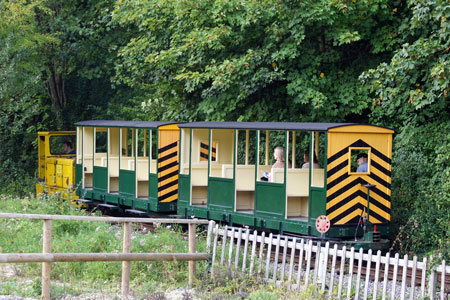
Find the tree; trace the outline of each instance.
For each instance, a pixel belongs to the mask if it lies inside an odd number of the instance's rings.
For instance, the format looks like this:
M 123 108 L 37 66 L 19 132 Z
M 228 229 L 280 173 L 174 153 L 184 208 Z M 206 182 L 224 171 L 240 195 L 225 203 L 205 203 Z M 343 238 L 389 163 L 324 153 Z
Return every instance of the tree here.
M 41 75 L 44 68 L 41 58 L 41 53 L 49 44 L 58 42 L 52 34 L 39 34 L 36 29 L 36 11 L 40 10 L 44 15 L 50 13 L 43 5 L 43 1 L 39 0 L 12 0 L 0 2 L 0 143 L 2 147 L 0 154 L 1 165 L 0 170 L 0 183 L 7 181 L 12 181 L 26 174 L 28 170 L 35 170 L 35 160 L 30 160 L 30 156 L 36 136 L 36 131 L 40 128 L 36 123 L 37 119 L 45 118 L 47 110 L 42 106 L 44 91 L 41 82 Z
M 163 118 L 185 120 L 205 119 L 214 120 L 341 120 L 357 116 L 365 119 L 365 109 L 369 109 L 368 92 L 357 79 L 361 72 L 375 66 L 384 59 L 388 59 L 392 48 L 396 44 L 395 29 L 399 22 L 393 10 L 398 3 L 390 1 L 232 1 L 154 0 L 134 1 L 117 1 L 112 19 L 125 28 L 131 27 L 137 29 L 127 45 L 119 49 L 116 81 L 142 90 L 148 100 L 143 104 L 150 112 L 161 112 Z
M 424 253 L 437 249 L 448 258 L 450 254 L 450 144 L 450 114 L 450 103 L 448 94 L 450 86 L 450 6 L 447 1 L 437 1 L 408 1 L 408 7 L 412 13 L 409 18 L 405 18 L 399 29 L 402 46 L 395 50 L 391 60 L 363 74 L 360 79 L 373 93 L 372 101 L 373 109 L 372 117 L 375 121 L 397 128 L 398 134 L 394 140 L 393 189 L 393 224 L 399 225 L 394 234 L 399 233 L 397 247 L 404 252 Z

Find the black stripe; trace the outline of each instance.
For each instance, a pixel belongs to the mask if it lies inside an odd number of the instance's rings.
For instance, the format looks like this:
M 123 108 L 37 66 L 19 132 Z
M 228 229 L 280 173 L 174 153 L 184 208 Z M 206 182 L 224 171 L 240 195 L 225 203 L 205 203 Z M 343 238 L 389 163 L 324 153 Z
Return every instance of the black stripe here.
M 346 179 L 350 176 L 348 173 L 345 173 L 343 174 L 337 178 L 335 179 L 331 182 L 327 183 L 327 190 L 329 190 Z
M 168 183 L 162 186 L 158 187 L 158 192 L 160 192 L 164 191 L 164 190 L 169 188 L 173 186 L 178 184 L 178 180 L 174 180 L 174 181 Z
M 202 153 L 201 151 L 200 156 L 201 157 L 207 159 L 208 159 L 208 154 Z
M 369 176 L 371 178 L 375 180 L 380 184 L 385 187 L 389 189 L 391 189 L 391 186 L 389 182 L 387 182 L 378 176 L 376 175 L 372 172 L 371 172 Z
M 216 148 L 214 147 L 212 147 L 212 151 L 215 155 L 216 152 Z
M 159 168 L 158 167 L 158 172 L 162 172 L 175 166 L 178 166 L 178 162 L 177 161 L 173 161 L 175 162 L 172 162 L 166 165 Z
M 334 224 L 338 222 L 345 217 L 359 208 L 364 211 L 365 206 L 360 203 L 358 203 L 358 204 L 341 213 L 340 215 L 336 217 L 331 220 L 332 224 Z M 371 210 L 369 214 L 378 220 L 382 222 L 387 220 Z M 345 224 L 347 225 L 356 225 L 359 219 L 359 215 L 358 217 L 353 219 L 350 221 Z
M 346 185 L 334 193 L 327 197 L 327 202 L 331 201 L 332 200 L 341 194 L 345 191 L 363 182 L 365 182 L 359 177 L 357 178 Z M 345 173 L 344 175 L 346 175 Z M 328 184 L 327 186 L 329 186 Z
M 176 147 L 178 142 L 176 142 L 178 141 L 174 142 L 170 144 L 158 149 L 158 153 L 160 154 L 174 147 Z
M 161 182 L 170 178 L 178 175 L 178 170 L 176 170 L 172 172 L 163 176 L 158 178 L 158 182 Z
M 380 152 L 376 149 L 372 147 L 371 148 L 371 152 L 387 163 L 390 164 L 391 164 L 391 159 L 386 156 Z
M 177 194 L 178 190 L 176 188 L 175 190 L 168 193 L 162 196 L 158 197 L 158 201 L 162 201 L 176 194 Z
M 327 161 L 328 166 L 330 164 L 337 159 L 342 156 L 348 153 L 348 147 L 346 147 L 335 154 L 328 158 L 328 163 Z
M 367 200 L 367 194 L 360 190 L 358 190 L 349 196 L 344 199 L 343 199 L 328 209 L 327 210 L 327 215 L 330 214 L 350 202 L 357 197 L 360 196 L 365 200 Z M 376 206 L 380 209 L 384 211 L 386 213 L 390 215 L 390 209 L 380 202 L 372 197 L 370 197 L 370 203 Z
M 343 199 L 331 207 L 327 209 L 327 215 L 337 210 L 351 201 L 357 197 L 360 196 L 364 198 L 364 195 L 362 191 L 360 189 L 349 196 L 347 198 Z
M 164 162 L 164 161 L 177 156 L 177 152 L 176 151 L 174 152 L 169 154 L 163 157 L 161 157 L 158 159 L 158 163 L 160 163 Z
M 346 160 L 344 161 L 327 172 L 327 176 L 328 178 L 335 174 L 337 172 L 344 168 L 348 165 L 348 160 Z
M 371 189 L 371 192 L 374 192 L 382 198 L 390 202 L 390 196 L 378 189 L 378 188 L 375 187 Z
M 202 148 L 206 150 L 210 149 L 209 148 L 208 144 L 201 143 L 200 146 Z
M 371 167 L 374 167 L 381 172 L 386 175 L 390 177 L 391 177 L 391 172 L 383 167 L 372 159 L 371 162 Z

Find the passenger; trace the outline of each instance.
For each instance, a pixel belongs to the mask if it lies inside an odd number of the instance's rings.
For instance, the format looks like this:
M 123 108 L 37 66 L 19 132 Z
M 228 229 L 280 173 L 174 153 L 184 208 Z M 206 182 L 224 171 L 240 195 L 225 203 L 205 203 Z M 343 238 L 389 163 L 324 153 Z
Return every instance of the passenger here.
M 285 162 L 285 156 L 284 147 L 279 146 L 274 149 L 274 158 L 276 161 L 272 167 L 272 169 L 277 168 L 284 168 Z M 288 161 L 288 168 L 291 168 L 291 165 Z
M 368 157 L 367 153 L 359 153 L 357 156 L 357 161 L 358 167 L 356 171 L 357 172 L 367 173 L 368 171 Z
M 302 168 L 309 168 L 309 158 L 310 154 L 309 150 L 306 150 L 304 154 L 304 160 L 305 162 L 302 166 Z M 320 164 L 319 166 L 318 161 L 316 154 L 314 152 L 313 158 L 314 162 L 313 163 L 313 168 L 320 168 Z
M 273 164 L 272 168 L 272 172 L 274 168 L 284 168 L 285 162 L 285 158 L 284 147 L 279 146 L 274 149 L 274 159 L 277 161 Z M 272 181 L 271 177 L 271 173 L 268 173 L 263 171 L 263 177 L 261 177 L 261 181 Z M 292 163 L 288 162 L 288 168 L 291 168 L 291 164 Z
M 63 145 L 64 153 L 67 154 L 75 154 L 75 150 L 73 149 L 72 148 L 72 143 L 69 141 L 64 141 Z

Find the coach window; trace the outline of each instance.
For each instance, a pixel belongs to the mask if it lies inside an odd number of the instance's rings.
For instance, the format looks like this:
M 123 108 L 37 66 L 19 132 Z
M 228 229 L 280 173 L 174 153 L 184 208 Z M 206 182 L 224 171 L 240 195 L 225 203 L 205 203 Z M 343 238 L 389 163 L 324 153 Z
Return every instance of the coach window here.
M 121 133 L 121 152 L 120 169 L 125 170 L 129 170 L 134 171 L 135 169 L 134 163 L 135 149 L 135 130 L 131 128 L 122 128 Z
M 180 174 L 184 174 L 187 175 L 190 173 L 189 170 L 189 165 L 190 145 L 190 128 L 183 128 L 181 129 L 180 154 Z
M 258 181 L 263 181 L 267 180 L 269 182 L 279 183 L 283 184 L 285 177 L 285 167 L 288 168 L 292 167 L 289 157 L 290 153 L 289 148 L 289 142 L 286 145 L 287 131 L 270 131 L 267 130 L 263 131 L 259 131 L 258 164 L 259 169 L 258 176 Z
M 94 141 L 95 153 L 95 157 L 94 166 L 107 167 L 107 163 L 106 159 L 107 157 L 106 153 L 107 145 L 107 129 L 105 128 L 94 128 L 94 132 L 95 136 Z
M 149 130 L 148 141 L 148 149 L 149 153 L 148 155 L 150 159 L 150 173 L 152 174 L 156 174 L 157 168 L 157 161 L 158 141 L 157 130 Z
M 348 166 L 348 170 L 349 174 L 359 174 L 363 173 L 367 174 L 370 173 L 370 148 L 366 147 L 350 147 L 349 150 Z
M 76 154 L 77 152 L 76 158 L 77 164 L 81 164 L 82 162 L 82 127 L 77 127 L 76 132 Z
M 313 164 L 310 163 L 311 177 L 311 186 L 318 187 L 324 187 L 324 167 L 326 163 L 326 153 L 325 142 L 326 136 L 324 132 L 320 132 L 316 131 L 317 132 L 311 132 L 311 145 L 310 150 L 311 148 L 309 160 L 311 162 L 315 161 L 314 156 L 316 156 L 318 164 L 319 164 L 319 168 L 313 168 Z
M 231 175 L 233 171 L 233 164 L 234 142 L 234 130 L 230 129 L 211 129 L 210 145 L 211 144 L 210 150 L 212 155 L 210 157 L 210 169 L 209 176 L 213 177 L 226 178 L 228 177 L 227 170 L 231 170 Z

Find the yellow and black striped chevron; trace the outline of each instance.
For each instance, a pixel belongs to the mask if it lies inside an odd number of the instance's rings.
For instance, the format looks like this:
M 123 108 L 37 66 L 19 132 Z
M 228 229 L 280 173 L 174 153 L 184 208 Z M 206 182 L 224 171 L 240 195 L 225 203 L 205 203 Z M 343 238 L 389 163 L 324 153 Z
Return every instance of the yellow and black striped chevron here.
M 200 161 L 207 161 L 208 159 L 208 155 L 209 147 L 208 143 L 202 142 L 200 144 Z M 211 161 L 216 161 L 216 144 L 214 141 L 212 144 L 211 150 L 212 154 Z
M 169 202 L 176 201 L 178 197 L 178 171 L 179 167 L 178 162 L 178 142 L 177 141 L 158 149 L 158 202 Z
M 384 224 L 390 222 L 391 194 L 391 159 L 377 149 L 360 139 L 355 142 L 342 149 L 328 158 L 327 185 L 327 202 L 326 209 L 327 215 L 333 225 L 347 225 L 356 224 L 364 211 L 367 211 L 367 188 L 363 187 L 364 184 L 371 184 L 376 186 L 370 190 L 370 222 L 377 224 Z M 349 147 L 370 147 L 370 174 L 349 174 L 348 169 Z

